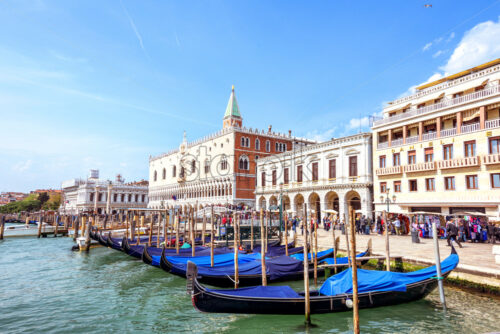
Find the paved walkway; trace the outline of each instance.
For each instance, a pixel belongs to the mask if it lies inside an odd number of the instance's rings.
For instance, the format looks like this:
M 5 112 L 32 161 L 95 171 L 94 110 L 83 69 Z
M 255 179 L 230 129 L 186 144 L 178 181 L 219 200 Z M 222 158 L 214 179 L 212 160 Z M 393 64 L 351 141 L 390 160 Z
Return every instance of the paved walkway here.
M 463 248 L 456 247 L 460 260 L 457 271 L 484 276 L 492 278 L 500 279 L 500 265 L 496 264 L 492 250 L 492 244 L 462 243 Z M 396 236 L 390 235 L 390 254 L 393 255 L 403 256 L 404 260 L 417 262 L 427 264 L 435 264 L 434 246 L 432 239 L 421 239 L 419 244 L 411 243 L 411 236 Z M 366 235 L 362 235 L 356 234 L 356 244 L 357 252 L 365 251 L 369 238 L 372 238 L 372 250 L 375 255 L 385 255 L 385 236 L 376 234 Z M 318 240 L 318 244 L 321 249 L 325 248 L 329 248 L 333 246 L 331 229 L 328 233 L 323 229 L 319 229 Z M 445 239 L 439 241 L 441 259 L 444 259 L 449 254 L 450 250 Z M 339 230 L 335 231 L 336 236 L 340 236 L 340 244 L 339 248 L 342 252 L 346 250 L 346 240 Z M 302 239 L 299 230 L 298 235 L 298 243 L 302 243 Z

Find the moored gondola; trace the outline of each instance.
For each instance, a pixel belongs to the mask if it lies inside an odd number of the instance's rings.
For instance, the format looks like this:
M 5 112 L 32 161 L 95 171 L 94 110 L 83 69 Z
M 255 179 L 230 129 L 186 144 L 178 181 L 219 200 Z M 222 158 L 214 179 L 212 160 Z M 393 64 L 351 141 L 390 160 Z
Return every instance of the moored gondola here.
M 230 290 L 209 289 L 201 285 L 198 280 L 198 269 L 195 264 L 190 262 L 188 266 L 187 277 L 187 289 L 192 298 L 193 305 L 199 310 L 204 312 L 258 314 L 303 314 L 305 299 L 303 293 L 299 293 L 287 286 L 260 286 Z M 437 287 L 436 270 L 434 266 L 417 271 L 408 273 L 399 273 L 358 269 L 358 288 L 359 308 L 369 308 L 394 305 L 422 299 Z M 328 279 L 319 290 L 310 292 L 310 304 L 311 314 L 318 313 L 331 313 L 351 310 L 352 304 L 352 287 L 351 268 Z M 450 256 L 441 263 L 442 277 L 447 277 L 452 270 L 457 266 L 459 259 L 453 247 Z

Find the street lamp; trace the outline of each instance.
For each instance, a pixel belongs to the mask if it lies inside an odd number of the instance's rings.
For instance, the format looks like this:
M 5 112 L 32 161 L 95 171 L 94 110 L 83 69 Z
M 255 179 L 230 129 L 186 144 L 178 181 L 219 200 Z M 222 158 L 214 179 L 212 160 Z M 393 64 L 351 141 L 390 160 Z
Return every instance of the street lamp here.
M 396 197 L 394 194 L 392 197 L 392 201 L 389 195 L 390 190 L 391 189 L 387 188 L 385 194 L 386 196 L 384 201 L 384 197 L 382 194 L 380 197 L 381 202 L 385 202 L 387 205 L 387 210 L 385 213 L 384 218 L 386 237 L 386 270 L 390 272 L 390 261 L 389 240 L 389 227 L 388 216 L 390 204 L 396 202 Z
M 396 202 L 396 196 L 394 195 L 392 196 L 392 200 L 389 195 L 390 189 L 391 188 L 387 188 L 385 194 L 386 196 L 384 200 L 384 195 L 381 195 L 380 197 L 380 201 L 387 204 L 387 213 L 389 213 L 390 209 L 390 204 Z
M 283 214 L 283 182 L 280 182 L 279 188 L 280 190 L 280 204 L 279 208 L 280 224 L 280 233 L 283 229 L 283 220 L 282 222 Z

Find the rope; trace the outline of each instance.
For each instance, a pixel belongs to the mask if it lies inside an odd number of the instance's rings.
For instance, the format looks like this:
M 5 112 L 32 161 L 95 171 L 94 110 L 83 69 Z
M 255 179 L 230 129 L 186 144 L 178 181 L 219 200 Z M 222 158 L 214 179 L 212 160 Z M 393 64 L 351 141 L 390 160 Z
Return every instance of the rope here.
M 230 276 L 226 274 L 227 277 L 234 283 L 239 285 L 239 279 L 237 282 L 230 277 Z

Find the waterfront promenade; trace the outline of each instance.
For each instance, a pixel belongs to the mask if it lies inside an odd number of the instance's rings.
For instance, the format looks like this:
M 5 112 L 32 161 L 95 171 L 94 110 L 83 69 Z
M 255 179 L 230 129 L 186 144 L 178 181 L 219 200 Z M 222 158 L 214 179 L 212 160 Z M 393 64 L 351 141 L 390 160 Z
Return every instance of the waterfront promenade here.
M 460 257 L 460 262 L 457 268 L 453 273 L 452 277 L 466 279 L 478 283 L 482 283 L 500 287 L 500 265 L 496 264 L 492 250 L 492 244 L 480 243 L 462 243 L 463 248 L 455 247 Z M 400 236 L 390 235 L 390 256 L 402 256 L 404 261 L 409 262 L 414 262 L 422 264 L 435 264 L 434 245 L 432 239 L 420 239 L 420 243 L 411 243 L 411 236 Z M 368 240 L 372 238 L 372 250 L 375 255 L 385 255 L 385 236 L 372 233 L 371 235 L 356 235 L 357 252 L 365 251 Z M 318 245 L 320 249 L 332 247 L 332 233 L 330 229 L 329 233 L 320 227 L 318 235 Z M 439 239 L 441 259 L 444 259 L 450 252 L 446 239 Z M 346 242 L 345 235 L 342 235 L 340 230 L 335 231 L 336 236 L 340 236 L 340 242 L 339 249 L 342 253 L 346 251 Z M 301 245 L 302 239 L 298 228 L 298 241 Z

